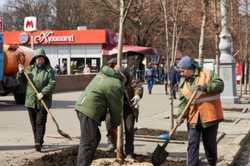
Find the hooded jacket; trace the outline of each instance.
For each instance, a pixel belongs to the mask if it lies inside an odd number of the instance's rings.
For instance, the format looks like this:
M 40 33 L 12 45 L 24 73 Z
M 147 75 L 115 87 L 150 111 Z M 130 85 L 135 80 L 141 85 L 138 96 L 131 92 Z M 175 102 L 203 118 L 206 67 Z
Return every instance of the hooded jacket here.
M 44 95 L 43 99 L 46 104 L 48 108 L 50 108 L 52 103 L 52 94 L 55 88 L 56 83 L 55 79 L 55 75 L 53 69 L 50 64 L 50 62 L 44 51 L 43 52 L 42 50 L 41 55 L 35 54 L 30 63 L 30 66 L 26 69 L 27 74 L 31 80 L 38 91 Z M 17 77 L 17 79 L 23 82 L 25 79 L 26 85 L 26 91 L 25 106 L 31 108 L 41 108 L 42 106 L 41 102 L 37 99 L 35 91 L 32 88 L 25 78 L 24 74 L 18 72 Z M 45 61 L 43 65 L 39 67 L 35 62 L 36 62 L 37 57 L 43 57 Z
M 114 126 L 118 126 L 121 122 L 121 116 L 123 109 L 123 97 L 124 87 L 123 83 L 120 78 L 121 78 L 120 74 L 111 68 L 107 66 L 104 66 L 98 74 L 93 79 L 82 93 L 78 99 L 75 105 L 75 109 L 80 112 L 92 119 L 94 120 L 100 125 L 102 120 L 104 120 L 106 116 L 107 110 L 109 110 L 111 117 L 112 125 Z

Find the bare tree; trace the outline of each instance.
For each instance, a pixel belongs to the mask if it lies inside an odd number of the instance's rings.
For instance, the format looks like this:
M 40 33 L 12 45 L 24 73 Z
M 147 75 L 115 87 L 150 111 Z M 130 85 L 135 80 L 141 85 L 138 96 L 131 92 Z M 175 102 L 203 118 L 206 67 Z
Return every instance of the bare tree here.
M 219 35 L 220 31 L 219 29 L 218 14 L 218 0 L 214 0 L 214 16 L 213 14 L 214 21 L 215 37 L 214 36 L 215 46 L 215 60 L 216 68 L 216 72 L 218 75 L 219 77 L 220 73 L 220 66 L 219 68 L 220 64 L 219 66 L 220 62 L 219 49 Z
M 203 0 L 203 14 L 201 27 L 201 31 L 199 45 L 199 64 L 202 65 L 203 65 L 204 61 L 204 54 L 203 56 L 204 45 L 205 31 L 207 19 L 209 4 L 209 0 Z
M 121 61 L 123 46 L 123 33 L 125 20 L 126 20 L 129 9 L 133 0 L 129 0 L 127 4 L 126 5 L 125 0 L 120 0 L 120 12 L 119 27 L 118 44 L 118 49 L 117 62 L 118 68 L 121 68 Z M 121 160 L 122 161 L 124 160 L 123 145 L 123 114 L 122 112 L 121 124 L 122 125 L 118 126 L 118 130 L 117 145 L 117 159 Z
M 4 29 L 7 30 L 22 30 L 23 28 L 23 23 L 24 17 L 31 16 L 36 16 L 38 21 L 38 29 L 47 29 L 52 26 L 54 21 L 53 14 L 53 4 L 52 6 L 53 1 L 47 0 L 19 0 L 8 0 L 4 6 L 3 8 L 4 24 Z

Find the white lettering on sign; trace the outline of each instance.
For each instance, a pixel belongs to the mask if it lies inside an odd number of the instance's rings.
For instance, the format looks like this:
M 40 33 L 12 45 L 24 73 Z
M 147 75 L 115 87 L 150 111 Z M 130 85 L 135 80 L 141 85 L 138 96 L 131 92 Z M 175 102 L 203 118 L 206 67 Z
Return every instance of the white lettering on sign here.
M 42 32 L 38 35 L 35 36 L 34 39 L 35 42 L 40 44 L 43 43 L 50 44 L 48 43 L 59 42 L 73 42 L 74 40 L 74 36 L 73 34 L 68 36 L 53 36 L 54 32 L 50 31 L 46 31 L 48 32 Z

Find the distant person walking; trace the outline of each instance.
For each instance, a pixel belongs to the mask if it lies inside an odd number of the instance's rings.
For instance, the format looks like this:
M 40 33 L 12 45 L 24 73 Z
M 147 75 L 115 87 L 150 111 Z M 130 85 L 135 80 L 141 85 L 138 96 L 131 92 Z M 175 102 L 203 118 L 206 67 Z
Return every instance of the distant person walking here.
M 179 84 L 180 92 L 180 102 L 179 106 L 181 111 L 183 111 L 186 105 L 194 90 L 198 90 L 198 94 L 189 109 L 188 113 L 186 117 L 188 126 L 188 137 L 187 160 L 187 166 L 199 166 L 199 153 L 200 137 L 202 137 L 202 140 L 209 166 L 216 166 L 217 160 L 217 146 L 216 137 L 217 135 L 219 122 L 223 120 L 222 104 L 220 98 L 220 93 L 222 93 L 224 88 L 224 84 L 222 80 L 212 71 L 199 67 L 198 63 L 188 56 L 184 56 L 178 63 L 178 67 L 181 75 L 181 79 Z
M 35 149 L 40 153 L 44 142 L 44 138 L 46 127 L 47 116 L 47 112 L 41 103 L 41 98 L 45 102 L 48 108 L 50 108 L 52 103 L 52 94 L 55 88 L 56 83 L 55 78 L 54 69 L 50 66 L 50 62 L 44 50 L 45 49 L 38 49 L 34 51 L 34 56 L 31 61 L 28 70 L 27 68 L 27 73 L 32 82 L 35 86 L 39 93 L 37 95 L 29 83 L 26 84 L 26 92 L 25 107 L 27 107 L 33 132 L 35 145 Z M 21 82 L 27 81 L 23 73 L 24 69 L 23 65 L 19 64 L 19 71 L 17 75 L 17 79 Z
M 152 89 L 154 85 L 155 79 L 155 71 L 153 67 L 153 64 L 151 63 L 149 64 L 148 65 L 148 66 L 145 71 L 145 78 L 147 82 L 148 93 L 151 94 L 152 94 Z
M 88 64 L 86 64 L 83 71 L 84 74 L 90 74 L 91 70 L 90 72 L 90 66 L 89 68 Z
M 176 92 L 178 89 L 178 84 L 180 79 L 180 75 L 177 70 L 176 68 L 176 64 L 172 65 L 174 66 L 171 66 L 169 73 L 169 77 L 170 89 L 170 95 L 174 98 L 172 99 L 176 99 Z

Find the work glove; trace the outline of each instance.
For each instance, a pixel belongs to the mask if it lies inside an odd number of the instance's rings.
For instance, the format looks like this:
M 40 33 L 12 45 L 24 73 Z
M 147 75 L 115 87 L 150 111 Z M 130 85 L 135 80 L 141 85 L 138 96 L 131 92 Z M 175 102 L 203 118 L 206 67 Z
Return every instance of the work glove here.
M 207 92 L 207 85 L 197 85 L 195 89 L 198 91 L 203 92 Z
M 139 100 L 140 102 L 140 97 L 137 95 L 135 95 L 131 100 L 131 101 L 134 106 L 137 105 L 138 105 Z
M 41 93 L 37 93 L 37 95 L 36 95 L 39 101 L 40 100 L 43 98 L 43 94 Z
M 22 64 L 18 64 L 18 69 L 19 73 L 23 73 L 24 70 L 24 66 Z
M 135 110 L 136 109 L 139 109 L 139 104 L 138 103 L 134 105 Z

